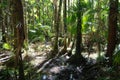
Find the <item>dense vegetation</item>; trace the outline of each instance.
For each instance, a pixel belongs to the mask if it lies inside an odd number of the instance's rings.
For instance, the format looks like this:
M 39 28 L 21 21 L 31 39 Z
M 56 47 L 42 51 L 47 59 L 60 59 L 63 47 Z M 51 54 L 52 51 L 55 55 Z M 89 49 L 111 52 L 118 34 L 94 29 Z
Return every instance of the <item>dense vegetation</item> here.
M 120 15 L 119 11 L 120 7 L 120 0 L 0 0 L 0 58 L 0 80 L 120 80 Z

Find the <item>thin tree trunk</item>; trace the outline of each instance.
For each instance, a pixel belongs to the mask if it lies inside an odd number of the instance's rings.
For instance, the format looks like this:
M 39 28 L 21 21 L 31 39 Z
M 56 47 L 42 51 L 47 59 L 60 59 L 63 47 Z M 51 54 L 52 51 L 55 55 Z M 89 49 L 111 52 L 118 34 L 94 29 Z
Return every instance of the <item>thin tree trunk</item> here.
M 24 11 L 23 9 L 24 13 L 24 30 L 25 34 L 25 38 L 24 42 L 25 40 L 25 45 L 27 46 L 25 46 L 27 50 L 28 48 L 28 28 L 27 23 L 28 25 L 27 16 L 27 4 L 25 0 L 23 0 Z
M 54 56 L 57 52 L 58 54 L 58 43 L 57 30 L 57 23 L 56 25 L 57 21 L 57 16 L 58 12 L 57 5 L 57 0 L 55 0 L 53 1 L 54 7 L 54 27 L 55 31 L 54 31 L 56 36 L 55 37 L 55 41 L 53 45 L 53 54 Z
M 5 31 L 4 19 L 2 18 L 3 16 L 2 7 L 0 7 L 0 18 L 1 16 L 0 24 L 2 31 L 2 42 L 6 42 Z M 0 0 L 0 3 L 2 3 L 2 0 Z
M 65 35 L 64 39 L 65 37 L 64 42 L 64 49 L 67 50 L 67 45 L 66 41 L 67 35 L 67 26 L 66 22 L 67 18 L 66 20 L 67 16 L 67 12 L 65 11 L 67 11 L 67 7 L 66 4 L 67 0 L 64 0 L 64 9 L 63 13 L 64 25 Z
M 67 0 L 62 1 L 64 2 L 63 9 L 63 17 L 64 29 L 64 33 L 63 31 L 64 35 L 64 48 L 62 48 L 62 51 L 61 49 L 60 54 L 65 54 L 67 51 L 67 40 L 66 42 L 67 38 L 67 23 L 66 25 L 67 12 L 66 13 L 67 9 L 66 3 L 68 2 L 66 2 Z
M 58 53 L 58 42 L 59 30 L 60 21 L 61 11 L 62 4 L 62 0 L 60 0 L 59 4 L 59 8 L 57 12 L 59 12 L 54 16 L 56 17 L 55 24 L 55 34 L 56 32 L 55 41 L 54 48 L 53 51 L 54 49 L 54 54 Z M 56 12 L 56 7 L 55 10 Z M 57 5 L 56 4 L 56 6 L 57 6 Z
M 45 25 L 45 20 L 44 15 L 45 17 L 45 12 L 44 5 L 45 7 L 44 2 L 44 0 L 42 0 L 42 7 L 43 5 L 42 10 L 43 14 L 42 15 L 42 24 Z
M 71 32 L 68 32 L 68 37 L 67 46 L 69 47 L 71 40 Z M 71 0 L 68 0 L 68 6 L 67 7 L 68 11 L 67 16 L 70 16 L 69 10 L 71 5 L 70 2 L 71 4 Z
M 5 35 L 6 37 L 5 32 L 5 25 L 3 19 L 2 21 L 2 25 L 1 23 L 2 29 L 2 42 L 6 42 L 6 38 Z
M 42 4 L 39 4 L 37 7 L 37 13 L 39 23 L 40 21 L 40 17 L 41 19 L 40 14 L 40 5 Z M 40 3 L 40 1 L 40 0 L 35 1 L 38 3 Z
M 2 9 L 0 5 L 0 27 L 2 30 L 2 20 L 3 22 L 2 15 Z M 1 0 L 0 0 L 0 4 L 1 4 Z

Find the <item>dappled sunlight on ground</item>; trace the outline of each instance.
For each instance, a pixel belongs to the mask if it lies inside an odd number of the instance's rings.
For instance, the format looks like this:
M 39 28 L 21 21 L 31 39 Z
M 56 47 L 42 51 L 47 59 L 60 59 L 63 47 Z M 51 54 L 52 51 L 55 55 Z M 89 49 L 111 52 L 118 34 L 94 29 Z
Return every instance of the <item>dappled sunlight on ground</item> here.
M 97 53 L 91 53 L 89 56 L 89 58 L 94 59 L 96 60 L 99 56 L 99 54 Z M 88 54 L 89 53 L 85 52 L 81 54 L 86 58 L 88 58 Z M 105 52 L 101 52 L 100 55 L 103 56 L 104 56 Z
M 29 46 L 29 48 L 27 52 L 26 51 L 26 55 L 27 55 L 33 58 L 34 59 L 30 60 L 30 63 L 35 66 L 37 66 L 45 60 L 46 60 L 47 56 L 47 55 L 50 51 L 51 49 L 51 45 L 45 45 L 47 44 L 36 42 L 38 43 L 34 43 L 34 45 L 32 42 Z
M 52 49 L 50 44 L 41 43 L 37 42 L 38 43 L 30 43 L 27 51 L 23 51 L 25 52 L 21 55 L 23 55 L 23 59 L 26 64 L 24 65 L 25 69 L 25 72 L 27 72 L 28 77 L 30 72 L 31 76 L 29 77 L 33 78 L 34 76 L 34 80 L 35 80 L 37 76 L 40 80 L 95 80 L 97 79 L 96 76 L 99 77 L 103 70 L 99 67 L 102 65 L 96 64 L 99 56 L 100 55 L 96 52 L 91 52 L 89 56 L 88 57 L 88 52 L 82 52 L 82 55 L 86 58 L 87 62 L 86 65 L 78 66 L 76 67 L 75 65 L 71 65 L 66 61 L 71 57 L 66 53 L 64 54 L 56 57 L 50 58 L 48 58 L 49 54 Z M 101 56 L 103 56 L 105 52 L 101 52 Z M 75 53 L 75 49 L 73 49 L 73 54 Z M 2 57 L 2 54 L 1 55 Z M 27 69 L 29 70 L 26 70 Z
M 65 55 L 63 55 L 60 57 L 54 60 L 56 61 L 58 60 L 58 62 L 55 62 L 54 61 L 51 63 L 52 59 L 51 60 L 49 64 L 49 61 L 48 60 L 48 64 L 47 62 L 46 59 L 47 61 L 47 56 L 48 56 L 50 51 L 52 50 L 50 42 L 49 44 L 42 43 L 36 42 L 38 43 L 33 43 L 29 44 L 29 48 L 27 52 L 26 51 L 26 55 L 30 56 L 28 57 L 33 57 L 29 60 L 27 61 L 31 63 L 30 64 L 34 66 L 35 67 L 39 66 L 40 65 L 44 63 L 42 62 L 46 61 L 47 64 L 46 63 L 45 67 L 46 65 L 50 64 L 52 65 L 53 63 L 53 67 L 50 67 L 52 68 L 48 71 L 50 71 L 54 70 L 52 71 L 56 70 L 57 72 L 57 68 L 59 70 L 58 66 L 62 66 L 61 65 L 63 66 L 64 62 L 68 59 L 69 59 L 69 56 Z M 98 57 L 98 53 L 96 53 L 94 52 L 89 55 L 89 56 L 88 58 L 88 53 L 87 52 L 83 52 L 82 54 L 84 57 L 89 59 L 89 58 L 94 60 L 95 62 Z M 101 55 L 104 55 L 104 53 L 101 53 Z M 42 70 L 41 68 L 39 71 L 38 69 L 38 72 Z M 75 53 L 74 49 L 75 50 L 74 48 L 73 53 Z M 56 65 L 56 63 L 60 64 L 58 65 Z M 27 59 L 26 57 L 25 59 Z
M 36 67 L 37 66 L 43 62 L 45 59 L 46 61 L 46 57 L 35 57 L 35 59 L 33 59 L 30 63 Z

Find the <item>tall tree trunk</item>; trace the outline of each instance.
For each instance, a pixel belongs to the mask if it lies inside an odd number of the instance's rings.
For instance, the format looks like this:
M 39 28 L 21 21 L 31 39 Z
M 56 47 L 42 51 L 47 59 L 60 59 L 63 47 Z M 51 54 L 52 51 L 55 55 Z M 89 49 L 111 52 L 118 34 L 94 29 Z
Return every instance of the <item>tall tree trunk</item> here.
M 67 5 L 66 4 L 67 0 L 64 0 L 64 11 L 63 15 L 64 23 L 65 37 L 64 46 L 65 51 L 67 48 L 66 40 L 67 36 L 67 20 L 66 22 L 67 18 L 66 20 L 67 16 Z
M 6 36 L 5 31 L 5 27 L 4 18 L 1 25 L 2 27 L 2 42 L 6 42 Z
M 1 20 L 0 21 L 0 25 L 2 29 L 2 42 L 6 42 L 5 31 L 4 18 L 3 17 L 4 15 L 3 14 L 2 7 L 0 7 L 0 14 Z M 0 0 L 0 3 L 2 3 L 2 0 Z
M 56 0 L 55 7 L 55 12 L 58 12 L 57 13 L 55 16 L 55 24 L 54 22 L 55 30 L 55 36 L 56 34 L 55 39 L 54 49 L 53 47 L 54 54 L 57 54 L 58 52 L 58 42 L 59 30 L 60 21 L 61 11 L 62 4 L 62 0 L 60 0 L 59 5 L 59 7 L 58 11 L 56 11 L 57 9 L 57 2 Z
M 42 4 L 40 4 L 40 0 L 35 1 L 38 3 L 39 3 L 39 5 L 35 8 L 37 8 L 37 10 L 38 22 L 40 22 L 40 17 L 41 19 L 40 14 L 41 16 L 40 11 L 40 5 Z
M 76 5 L 78 5 L 77 18 L 77 26 L 76 39 L 76 52 L 75 53 L 77 58 L 78 56 L 78 61 L 79 59 L 82 63 L 83 59 L 83 58 L 81 54 L 82 50 L 81 45 L 82 47 L 82 20 L 81 22 L 82 18 L 82 11 L 81 13 L 82 7 L 80 1 L 81 0 L 78 0 L 78 4 Z
M 64 27 L 65 34 L 64 39 L 64 50 L 66 53 L 67 49 L 67 40 L 66 42 L 67 36 L 67 20 L 66 22 L 67 18 L 66 20 L 67 16 L 67 4 L 66 6 L 67 0 L 64 0 L 64 6 L 63 15 Z
M 44 8 L 45 5 L 44 0 L 42 0 L 42 7 L 43 5 L 42 9 L 43 13 L 42 11 L 42 24 L 45 25 L 45 6 Z
M 70 0 L 68 0 L 68 9 L 70 6 Z
M 2 22 L 2 7 L 0 5 L 0 24 Z M 0 0 L 0 4 L 2 4 L 1 0 Z M 0 26 L 1 26 L 2 25 L 0 25 Z
M 14 33 L 14 39 L 15 37 L 14 42 L 15 40 L 14 44 L 14 48 L 15 52 L 14 50 L 16 57 L 16 64 L 15 65 L 17 69 L 18 67 L 19 76 L 19 80 L 25 80 L 24 73 L 24 71 L 22 61 L 22 56 L 21 51 L 24 41 L 25 37 L 24 30 L 24 21 L 23 12 L 23 8 L 21 0 L 12 0 L 12 15 L 13 19 Z
M 97 42 L 97 51 L 99 58 L 101 54 L 100 55 L 101 51 L 101 45 L 100 41 L 101 43 L 100 39 L 101 35 L 100 34 L 102 30 L 100 29 L 102 29 L 101 26 L 102 28 L 101 23 L 101 0 L 100 0 L 97 2 L 96 8 L 98 11 L 96 14 L 96 16 L 94 16 L 94 19 L 97 21 L 95 22 L 99 24 L 97 26 L 97 30 L 96 34 L 97 32 L 96 36 L 97 34 L 96 38 L 98 39 Z
M 71 32 L 68 32 L 67 35 L 68 35 L 67 39 L 68 37 L 67 46 L 69 47 L 71 40 L 71 34 L 72 36 Z M 69 9 L 70 11 L 71 1 L 72 0 L 68 0 L 68 2 L 67 6 L 68 4 L 67 9 L 68 11 L 67 16 L 70 16 Z
M 23 7 L 24 11 L 23 9 L 24 15 L 24 26 L 25 38 L 24 42 L 25 44 L 25 48 L 28 49 L 28 28 L 27 23 L 28 25 L 27 16 L 27 2 L 24 0 L 23 1 L 23 5 L 24 9 Z
M 54 56 L 57 52 L 58 54 L 58 42 L 57 29 L 57 23 L 56 25 L 57 20 L 57 16 L 58 12 L 57 3 L 58 0 L 53 0 L 54 10 L 54 28 L 55 30 L 54 31 L 56 36 L 55 37 L 55 41 L 53 45 L 53 54 Z
M 82 18 L 82 16 L 81 9 L 82 11 L 81 1 L 79 0 L 77 0 L 77 7 L 78 5 L 77 14 L 77 25 L 76 38 L 76 51 L 74 55 L 69 59 L 71 64 L 80 65 L 86 62 L 85 61 L 85 60 L 81 54 L 82 50 L 81 48 L 82 42 L 82 20 L 81 22 Z
M 109 20 L 108 27 L 109 25 L 108 34 L 108 40 L 107 51 L 106 56 L 109 57 L 109 64 L 111 67 L 112 63 L 112 59 L 115 48 L 116 44 L 116 35 L 117 21 L 118 7 L 118 0 L 108 0 L 110 1 L 109 12 Z

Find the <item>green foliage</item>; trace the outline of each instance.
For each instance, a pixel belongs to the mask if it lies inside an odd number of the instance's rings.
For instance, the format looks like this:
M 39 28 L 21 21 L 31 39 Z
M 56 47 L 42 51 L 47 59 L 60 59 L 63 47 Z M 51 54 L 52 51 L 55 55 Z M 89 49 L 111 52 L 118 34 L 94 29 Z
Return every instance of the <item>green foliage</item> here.
M 105 58 L 104 55 L 98 55 L 97 60 L 97 62 L 104 62 Z
M 67 18 L 67 24 L 69 24 L 68 27 L 68 31 L 73 34 L 77 33 L 76 32 L 76 17 L 77 19 L 76 14 L 71 14 L 71 16 Z
M 120 50 L 118 50 L 115 54 L 113 60 L 114 64 L 116 65 L 120 65 Z
M 107 77 L 101 77 L 96 80 L 109 80 L 109 78 Z
M 33 27 L 34 26 L 30 25 L 30 29 L 29 30 L 28 35 L 30 42 L 42 41 L 45 40 L 45 36 L 49 36 L 48 37 L 52 36 L 51 30 L 50 26 L 46 25 L 37 24 Z
M 0 80 L 10 80 L 14 78 L 15 79 L 14 69 L 3 69 L 1 70 L 0 71 Z
M 114 67 L 102 67 L 101 75 L 96 79 L 99 80 L 120 80 L 119 75 L 120 75 L 118 71 L 117 73 L 118 69 L 117 69 L 113 66 Z
M 43 1 L 41 0 L 36 0 L 38 1 L 32 0 L 26 0 L 25 3 L 26 3 L 26 7 L 28 14 L 25 15 L 28 17 L 26 17 L 28 21 L 29 30 L 28 33 L 29 40 L 30 42 L 41 41 L 45 40 L 45 35 L 48 34 L 48 36 L 52 35 L 51 32 L 51 27 L 53 24 L 53 20 L 52 22 L 53 16 L 53 6 L 52 1 L 48 0 Z
M 77 11 L 79 6 L 78 7 L 76 2 L 75 5 L 74 3 L 72 7 L 71 5 L 71 7 L 68 11 L 69 13 L 69 17 L 67 18 L 68 30 L 71 34 L 75 34 L 76 33 L 76 29 L 77 23 L 76 25 L 77 21 Z M 86 1 L 81 1 L 81 4 L 77 4 L 80 5 L 81 7 L 82 13 L 86 11 L 87 7 Z M 87 22 L 88 21 L 84 19 L 86 18 L 87 20 L 86 16 L 83 15 L 82 19 L 83 17 L 83 19 L 82 23 L 83 21 L 82 26 L 86 24 Z M 83 27 L 85 28 L 87 27 Z M 84 30 L 85 30 L 86 29 L 84 29 Z
M 77 18 L 75 13 L 72 13 L 70 17 L 67 18 L 67 23 L 70 24 L 74 24 L 76 22 L 76 18 Z
M 7 43 L 4 43 L 3 45 L 3 49 L 9 50 L 12 49 L 11 45 Z
M 7 0 L 2 0 L 4 1 L 0 4 L 0 8 L 6 8 L 7 6 Z

